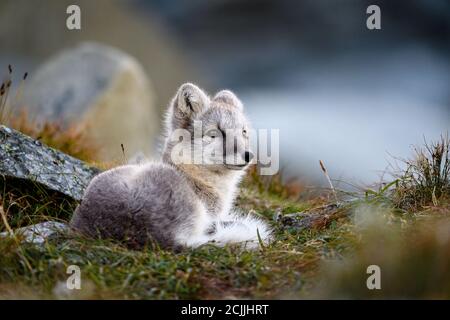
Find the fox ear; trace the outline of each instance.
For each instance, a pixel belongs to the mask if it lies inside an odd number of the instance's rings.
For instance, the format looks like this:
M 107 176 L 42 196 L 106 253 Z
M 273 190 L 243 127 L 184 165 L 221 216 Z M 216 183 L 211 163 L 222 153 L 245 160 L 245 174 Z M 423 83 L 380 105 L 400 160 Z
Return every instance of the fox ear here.
M 167 121 L 169 121 L 166 126 L 169 131 L 178 128 L 186 128 L 195 116 L 205 110 L 209 105 L 210 101 L 205 92 L 195 85 L 191 83 L 186 83 L 181 85 L 171 103 L 169 107 Z
M 215 95 L 214 99 L 215 101 L 222 102 L 226 104 L 234 106 L 242 110 L 243 109 L 243 105 L 242 103 L 232 91 L 228 90 L 222 90 Z
M 209 104 L 209 99 L 202 89 L 191 83 L 186 83 L 181 85 L 179 89 L 175 98 L 175 109 L 183 115 L 191 118 L 193 116 L 205 110 Z

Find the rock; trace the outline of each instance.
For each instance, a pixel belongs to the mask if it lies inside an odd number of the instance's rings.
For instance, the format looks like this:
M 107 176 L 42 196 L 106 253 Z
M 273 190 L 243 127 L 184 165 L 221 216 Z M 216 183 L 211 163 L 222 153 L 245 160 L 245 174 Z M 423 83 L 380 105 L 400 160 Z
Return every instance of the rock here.
M 50 59 L 31 75 L 25 93 L 25 103 L 37 120 L 61 120 L 65 123 L 72 122 L 87 125 L 87 133 L 96 145 L 100 146 L 98 161 L 112 161 L 123 160 L 122 143 L 128 158 L 138 152 L 142 152 L 147 155 L 151 154 L 153 150 L 153 142 L 159 130 L 159 115 L 155 105 L 155 96 L 149 80 L 140 64 L 132 57 L 115 48 L 95 43 L 84 43 L 76 47 L 64 50 Z
M 14 236 L 20 238 L 23 242 L 35 244 L 42 244 L 51 238 L 68 231 L 70 227 L 66 224 L 54 221 L 48 221 L 46 222 L 40 223 L 20 228 L 14 230 Z M 11 234 L 7 232 L 0 233 L 0 237 L 5 237 Z
M 343 206 L 339 204 L 331 204 L 325 206 L 306 211 L 288 214 L 284 214 L 278 213 L 275 218 L 275 221 L 279 223 L 283 228 L 294 228 L 300 231 L 306 229 L 316 228 L 318 229 L 326 227 L 332 220 L 338 217 L 338 210 Z
M 39 141 L 31 138 L 17 131 L 4 126 L 0 125 L 0 176 L 23 179 L 29 180 L 33 182 L 37 182 L 52 190 L 60 192 L 76 200 L 81 200 L 84 190 L 92 178 L 100 171 L 79 160 L 44 145 Z

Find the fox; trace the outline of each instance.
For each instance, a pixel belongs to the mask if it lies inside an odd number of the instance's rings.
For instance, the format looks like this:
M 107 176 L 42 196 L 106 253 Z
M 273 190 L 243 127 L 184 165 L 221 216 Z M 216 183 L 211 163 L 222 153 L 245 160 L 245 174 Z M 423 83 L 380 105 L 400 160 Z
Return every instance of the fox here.
M 169 104 L 164 123 L 165 131 L 161 159 L 157 161 L 145 161 L 140 163 L 122 165 L 99 174 L 90 182 L 70 222 L 71 229 L 88 237 L 117 240 L 132 248 L 142 248 L 149 245 L 155 245 L 160 248 L 178 251 L 187 248 L 195 248 L 209 243 L 219 246 L 230 244 L 239 244 L 250 250 L 271 242 L 272 230 L 266 222 L 252 214 L 239 212 L 234 206 L 239 184 L 254 157 L 249 147 L 249 132 L 251 125 L 244 112 L 243 104 L 231 90 L 221 90 L 212 97 L 193 83 L 184 83 L 179 89 Z M 191 150 L 198 153 L 201 161 L 181 161 L 174 155 L 182 153 L 190 154 Z M 230 132 L 234 132 L 232 145 L 226 141 Z M 173 137 L 178 130 L 184 134 L 183 139 Z M 201 129 L 199 134 L 195 129 Z

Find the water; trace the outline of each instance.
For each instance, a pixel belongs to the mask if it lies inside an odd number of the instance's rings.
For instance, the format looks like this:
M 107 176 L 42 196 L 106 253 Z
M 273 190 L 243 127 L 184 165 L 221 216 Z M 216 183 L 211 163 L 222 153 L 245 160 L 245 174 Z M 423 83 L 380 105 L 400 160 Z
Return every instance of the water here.
M 392 156 L 403 158 L 411 156 L 413 145 L 422 145 L 425 137 L 429 141 L 438 139 L 441 134 L 450 131 L 449 65 L 447 60 L 419 48 L 411 48 L 402 52 L 393 53 L 380 60 L 365 57 L 331 61 L 326 65 L 315 65 L 306 67 L 286 81 L 286 88 L 279 89 L 246 91 L 239 94 L 245 104 L 250 118 L 256 128 L 280 128 L 280 160 L 286 176 L 299 176 L 315 182 L 325 183 L 318 163 L 319 159 L 324 161 L 333 179 L 343 180 L 351 184 L 365 185 L 377 182 L 389 163 L 395 162 Z

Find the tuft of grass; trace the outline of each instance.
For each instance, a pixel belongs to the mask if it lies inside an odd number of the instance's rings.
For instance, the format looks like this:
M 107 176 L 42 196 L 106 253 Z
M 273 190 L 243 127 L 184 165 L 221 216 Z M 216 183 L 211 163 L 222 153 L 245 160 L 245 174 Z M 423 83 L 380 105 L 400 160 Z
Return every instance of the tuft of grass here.
M 450 140 L 448 136 L 441 136 L 440 141 L 429 143 L 425 142 L 424 148 L 414 148 L 415 154 L 413 158 L 408 160 L 404 160 L 407 169 L 400 175 L 398 175 L 396 184 L 393 195 L 393 201 L 396 207 L 406 210 L 415 211 L 420 210 L 428 206 L 438 206 L 450 200 L 450 160 L 449 156 L 450 146 Z

